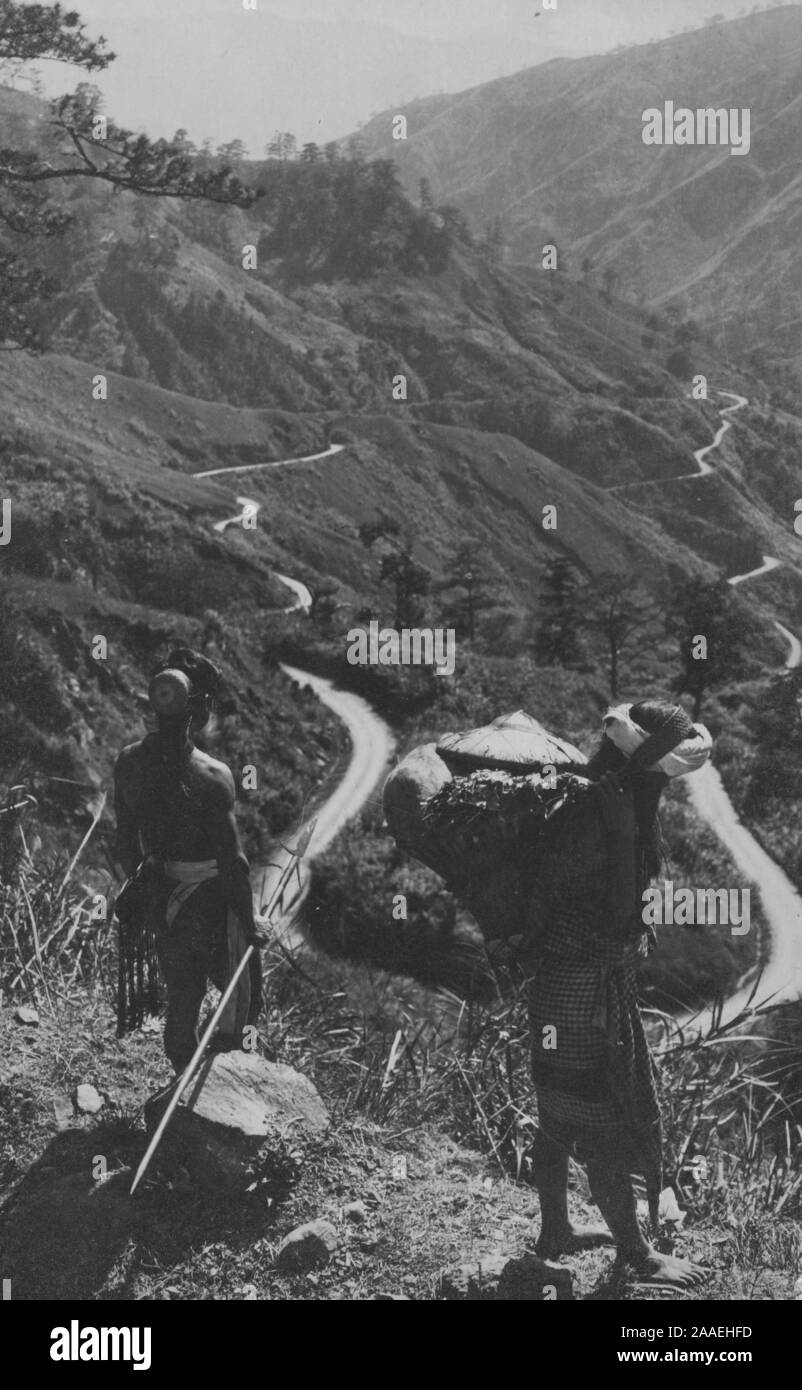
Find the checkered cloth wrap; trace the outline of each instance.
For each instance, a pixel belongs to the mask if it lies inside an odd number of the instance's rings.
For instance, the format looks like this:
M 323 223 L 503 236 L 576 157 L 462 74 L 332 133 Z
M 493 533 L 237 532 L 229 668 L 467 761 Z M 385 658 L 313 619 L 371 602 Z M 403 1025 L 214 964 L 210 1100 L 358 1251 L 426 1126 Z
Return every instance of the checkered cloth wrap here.
M 654 1220 L 662 1184 L 662 1142 L 654 1066 L 645 1036 L 637 1002 L 637 962 L 648 953 L 648 939 L 634 905 L 624 939 L 612 937 L 605 910 L 606 882 L 609 869 L 608 848 L 598 809 L 584 803 L 582 855 L 552 854 L 549 873 L 531 887 L 531 963 L 533 976 L 529 992 L 529 1013 L 533 1047 L 532 1068 L 538 1099 L 539 1120 L 545 1133 L 568 1146 L 577 1140 L 585 1149 L 602 1140 L 627 1158 L 632 1172 L 643 1175 Z M 556 1045 L 552 1050 L 543 1046 L 545 1028 L 556 1029 Z

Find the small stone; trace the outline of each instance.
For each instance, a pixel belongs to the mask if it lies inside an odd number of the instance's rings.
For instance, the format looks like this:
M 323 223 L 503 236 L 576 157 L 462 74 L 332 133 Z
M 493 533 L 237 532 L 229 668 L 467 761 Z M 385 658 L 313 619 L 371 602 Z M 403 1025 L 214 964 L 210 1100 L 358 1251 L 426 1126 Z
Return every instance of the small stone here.
M 95 1114 L 101 1110 L 104 1103 L 102 1098 L 92 1084 L 82 1084 L 77 1087 L 76 1102 L 78 1108 L 82 1113 Z
M 452 1301 L 490 1301 L 494 1300 L 501 1275 L 508 1261 L 508 1255 L 489 1255 L 470 1263 L 453 1267 L 443 1272 L 438 1281 L 436 1295 L 438 1299 Z
M 363 1224 L 367 1219 L 368 1213 L 364 1202 L 357 1200 L 346 1205 L 343 1212 L 345 1219 L 357 1224 Z
M 59 1129 L 63 1129 L 69 1126 L 74 1116 L 74 1109 L 72 1101 L 66 1096 L 61 1095 L 54 1098 L 53 1107 L 57 1125 Z
M 38 1011 L 35 1007 L 28 1005 L 20 1005 L 15 1012 L 15 1019 L 19 1022 L 27 1025 L 38 1026 L 40 1021 Z
M 796 1280 L 794 1287 L 794 1297 L 795 1301 L 802 1301 L 802 1276 Z
M 257 1301 L 257 1292 L 256 1287 L 252 1284 L 246 1284 L 239 1289 L 238 1294 L 238 1298 L 245 1301 Z
M 436 1292 L 437 1299 L 452 1301 L 564 1301 L 573 1298 L 571 1275 L 566 1267 L 549 1265 L 533 1254 L 526 1254 L 517 1260 L 500 1253 L 489 1255 L 471 1263 L 454 1267 L 441 1273 Z
M 277 1258 L 277 1266 L 285 1272 L 302 1272 L 327 1263 L 338 1247 L 339 1242 L 337 1233 L 332 1223 L 321 1219 L 303 1225 L 295 1229 L 282 1241 Z
M 550 1265 L 530 1252 L 517 1259 L 512 1259 L 507 1262 L 499 1281 L 496 1298 L 503 1301 L 565 1301 L 573 1299 L 572 1274 L 567 1267 Z

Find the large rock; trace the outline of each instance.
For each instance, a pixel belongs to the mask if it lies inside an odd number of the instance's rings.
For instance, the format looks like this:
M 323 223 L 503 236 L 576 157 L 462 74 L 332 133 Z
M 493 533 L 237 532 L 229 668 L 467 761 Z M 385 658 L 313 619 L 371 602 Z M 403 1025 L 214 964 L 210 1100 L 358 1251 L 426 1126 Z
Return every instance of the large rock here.
M 566 1267 L 549 1265 L 532 1253 L 513 1260 L 505 1254 L 492 1254 L 444 1271 L 438 1282 L 437 1298 L 449 1301 L 563 1301 L 573 1299 L 571 1273 Z
M 180 1163 L 200 1185 L 216 1191 L 242 1192 L 255 1178 L 271 1174 L 271 1156 L 286 1154 L 286 1143 L 325 1134 L 330 1118 L 317 1091 L 309 1079 L 286 1065 L 271 1063 L 254 1054 L 234 1051 L 216 1055 L 207 1061 L 185 1091 L 165 1133 L 159 1152 L 163 1161 Z M 146 1108 L 146 1121 L 152 1130 L 164 1109 L 165 1099 L 162 1095 Z

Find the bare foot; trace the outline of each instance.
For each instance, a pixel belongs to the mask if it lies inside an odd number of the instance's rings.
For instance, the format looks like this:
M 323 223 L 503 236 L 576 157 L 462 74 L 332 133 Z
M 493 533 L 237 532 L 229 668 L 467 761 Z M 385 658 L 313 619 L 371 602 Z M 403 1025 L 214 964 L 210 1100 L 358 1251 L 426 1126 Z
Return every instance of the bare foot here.
M 568 1253 L 605 1244 L 613 1244 L 613 1238 L 607 1226 L 602 1223 L 583 1225 L 571 1222 L 564 1230 L 542 1232 L 535 1248 L 540 1258 L 551 1259 L 563 1253 Z
M 634 1264 L 638 1275 L 638 1282 L 644 1284 L 666 1284 L 682 1288 L 687 1288 L 699 1284 L 706 1276 L 706 1271 L 701 1267 L 683 1258 L 661 1253 L 649 1247 L 649 1251 Z

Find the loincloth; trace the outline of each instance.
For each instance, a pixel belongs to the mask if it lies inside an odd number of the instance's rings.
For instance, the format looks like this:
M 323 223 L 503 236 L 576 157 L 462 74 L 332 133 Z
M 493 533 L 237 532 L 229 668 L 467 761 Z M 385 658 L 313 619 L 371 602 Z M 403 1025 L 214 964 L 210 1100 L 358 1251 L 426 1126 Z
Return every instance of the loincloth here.
M 182 917 L 194 911 L 219 925 L 222 935 L 222 948 L 225 954 L 225 978 L 232 977 L 247 947 L 247 941 L 238 918 L 225 901 L 220 891 L 218 866 L 216 860 L 166 862 L 163 866 L 167 892 L 164 908 L 164 929 L 168 932 L 180 926 Z M 242 1030 L 249 1018 L 251 1003 L 251 977 L 248 970 L 244 969 L 217 1025 L 221 1033 L 236 1034 Z

